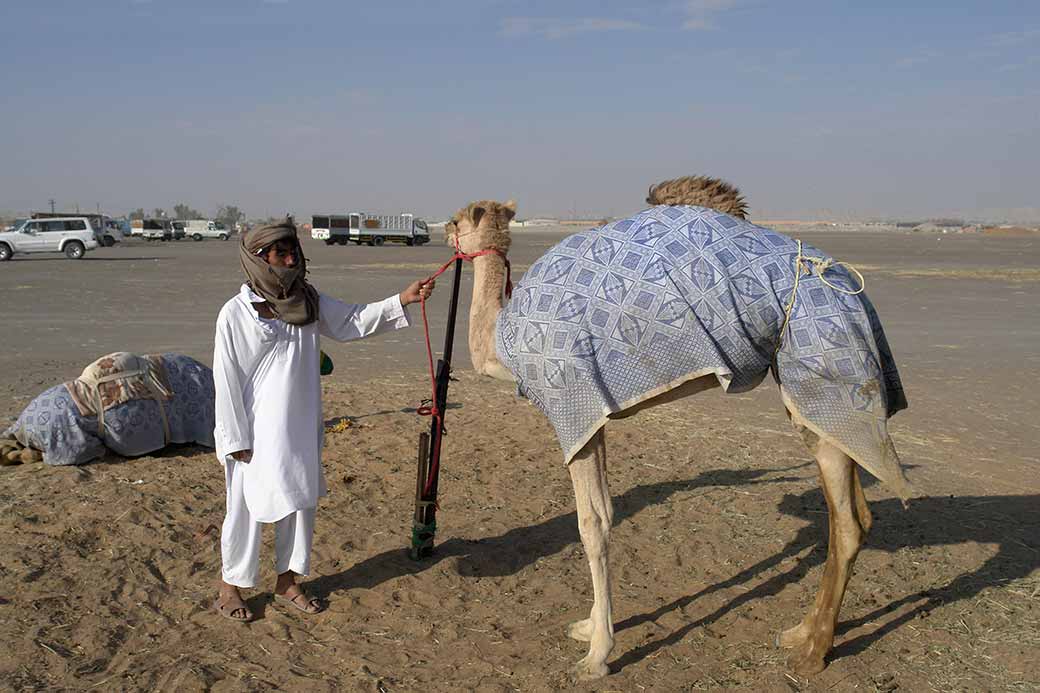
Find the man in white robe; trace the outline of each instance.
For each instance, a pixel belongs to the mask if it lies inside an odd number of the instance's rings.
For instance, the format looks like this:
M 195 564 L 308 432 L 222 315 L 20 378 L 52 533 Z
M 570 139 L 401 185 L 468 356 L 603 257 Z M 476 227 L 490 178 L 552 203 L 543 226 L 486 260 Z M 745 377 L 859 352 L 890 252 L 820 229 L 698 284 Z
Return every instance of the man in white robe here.
M 306 613 L 319 613 L 324 607 L 320 600 L 304 594 L 295 577 L 308 574 L 316 505 L 327 490 L 321 464 L 323 425 L 320 380 L 320 336 L 348 342 L 410 325 L 404 306 L 429 296 L 435 284 L 415 281 L 399 294 L 368 305 L 346 304 L 321 294 L 305 281 L 306 267 L 294 225 L 288 221 L 251 231 L 241 238 L 240 257 L 248 282 L 222 308 L 217 319 L 213 368 L 216 394 L 215 439 L 218 458 L 224 463 L 227 491 L 227 510 L 221 534 L 222 578 L 214 608 L 223 616 L 244 622 L 253 618 L 238 589 L 257 586 L 261 525 L 274 522 L 277 580 L 274 597 Z

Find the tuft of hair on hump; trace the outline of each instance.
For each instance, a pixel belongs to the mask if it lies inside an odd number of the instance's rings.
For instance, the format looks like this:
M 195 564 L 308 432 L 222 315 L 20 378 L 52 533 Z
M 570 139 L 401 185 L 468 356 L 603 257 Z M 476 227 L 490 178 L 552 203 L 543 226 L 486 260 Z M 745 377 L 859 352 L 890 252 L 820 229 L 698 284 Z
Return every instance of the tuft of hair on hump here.
M 746 220 L 748 208 L 746 201 L 736 187 L 721 179 L 703 176 L 686 176 L 669 180 L 650 186 L 646 202 L 652 205 L 684 205 L 705 207 Z
M 458 224 L 464 220 L 469 222 L 473 231 L 479 230 L 488 235 L 489 247 L 496 247 L 503 251 L 507 251 L 511 243 L 509 231 L 509 224 L 516 214 L 517 204 L 513 199 L 503 203 L 490 200 L 480 200 L 471 203 L 457 211 L 451 218 L 446 229 L 446 236 L 452 236 L 458 233 Z

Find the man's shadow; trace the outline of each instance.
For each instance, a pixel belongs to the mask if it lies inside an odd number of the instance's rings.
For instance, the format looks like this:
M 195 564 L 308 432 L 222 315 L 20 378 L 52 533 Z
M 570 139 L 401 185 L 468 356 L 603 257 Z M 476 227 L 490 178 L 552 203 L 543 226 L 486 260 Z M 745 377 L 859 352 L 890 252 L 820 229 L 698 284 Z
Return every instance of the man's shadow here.
M 1040 566 L 1040 495 L 1024 496 L 961 496 L 925 497 L 912 500 L 906 510 L 898 499 L 890 498 L 870 504 L 875 522 L 863 548 L 892 552 L 907 548 L 973 543 L 997 545 L 996 553 L 976 569 L 967 570 L 942 587 L 913 591 L 860 617 L 837 624 L 836 636 L 884 618 L 888 614 L 912 605 L 910 609 L 851 640 L 839 643 L 829 655 L 830 660 L 861 653 L 890 632 L 937 607 L 973 597 L 985 589 L 1028 576 Z M 791 568 L 764 581 L 710 613 L 657 640 L 650 641 L 624 654 L 611 666 L 614 672 L 637 662 L 664 647 L 680 642 L 691 630 L 710 625 L 729 612 L 753 600 L 780 593 L 787 585 L 802 581 L 811 570 L 827 560 L 828 515 L 822 491 L 814 489 L 799 495 L 785 495 L 778 508 L 782 513 L 808 521 L 779 553 L 760 561 L 728 579 L 649 612 L 631 617 L 616 625 L 616 632 L 657 619 L 706 595 L 753 580 L 756 576 L 809 549 L 809 553 Z M 791 613 L 785 626 L 797 624 L 803 614 Z M 802 586 L 814 594 L 819 586 L 815 581 Z M 854 593 L 859 583 L 854 573 L 848 589 Z

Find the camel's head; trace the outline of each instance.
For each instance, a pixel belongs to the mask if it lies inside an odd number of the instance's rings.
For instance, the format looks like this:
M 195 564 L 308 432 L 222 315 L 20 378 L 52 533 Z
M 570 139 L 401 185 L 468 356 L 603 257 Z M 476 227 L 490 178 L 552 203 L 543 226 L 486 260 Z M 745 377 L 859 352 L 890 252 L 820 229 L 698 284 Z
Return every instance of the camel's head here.
M 719 179 L 702 176 L 685 176 L 650 186 L 646 202 L 652 205 L 686 205 L 707 207 L 745 220 L 747 213 L 747 204 L 737 187 Z
M 445 231 L 448 242 L 455 244 L 464 252 L 469 254 L 490 248 L 495 248 L 507 254 L 511 243 L 509 224 L 516 212 L 516 202 L 511 200 L 503 204 L 495 201 L 483 200 L 472 203 L 456 212 L 446 226 Z

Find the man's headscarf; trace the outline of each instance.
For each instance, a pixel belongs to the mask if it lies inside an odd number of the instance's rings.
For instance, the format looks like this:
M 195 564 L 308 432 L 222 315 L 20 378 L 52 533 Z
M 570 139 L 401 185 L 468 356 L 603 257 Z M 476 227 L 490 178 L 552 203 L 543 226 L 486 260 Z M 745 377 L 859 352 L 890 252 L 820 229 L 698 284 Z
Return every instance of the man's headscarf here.
M 249 285 L 254 292 L 266 300 L 277 318 L 289 324 L 302 326 L 318 320 L 319 314 L 319 294 L 306 280 L 306 262 L 299 243 L 296 226 L 287 218 L 281 222 L 261 227 L 242 234 L 240 246 L 240 260 Z M 263 256 L 256 253 L 268 249 L 279 240 L 288 240 L 295 246 L 296 262 L 294 267 L 275 267 L 268 264 Z

